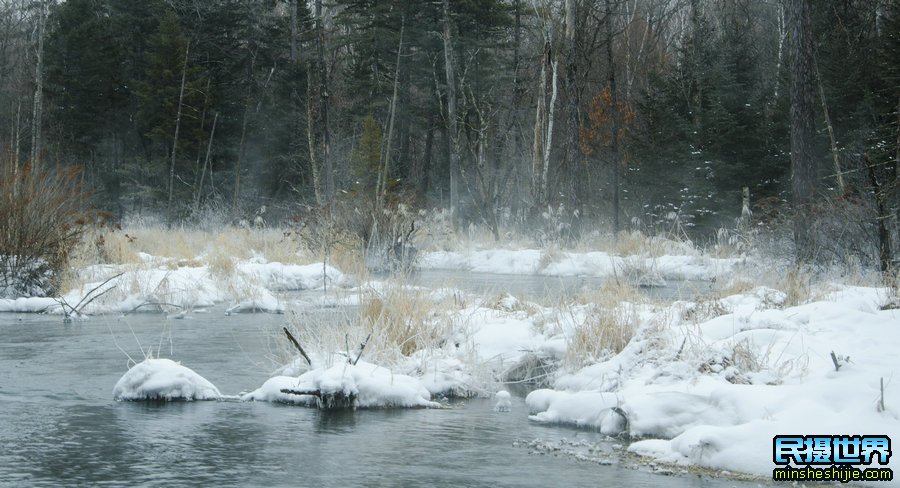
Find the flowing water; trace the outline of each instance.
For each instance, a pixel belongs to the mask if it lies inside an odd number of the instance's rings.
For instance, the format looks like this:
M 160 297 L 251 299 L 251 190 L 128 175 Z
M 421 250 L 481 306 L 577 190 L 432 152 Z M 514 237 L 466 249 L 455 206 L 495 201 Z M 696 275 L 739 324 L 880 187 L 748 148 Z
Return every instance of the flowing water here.
M 195 313 L 180 321 L 157 315 L 106 316 L 64 325 L 58 316 L 0 314 L 0 486 L 196 486 L 200 485 L 261 486 L 591 486 L 712 487 L 735 486 L 734 482 L 688 476 L 663 476 L 620 464 L 603 465 L 566 455 L 536 454 L 535 449 L 520 446 L 538 438 L 549 444 L 567 439 L 614 448 L 596 433 L 530 423 L 522 397 L 515 397 L 510 413 L 494 413 L 492 400 L 475 399 L 437 410 L 383 410 L 332 412 L 266 403 L 210 402 L 134 403 L 112 401 L 112 387 L 127 369 L 127 354 L 138 361 L 149 347 L 197 371 L 229 395 L 256 388 L 268 378 L 272 365 L 265 361 L 269 344 L 288 316 L 262 314 L 225 316 L 223 307 L 214 307 L 206 313 Z

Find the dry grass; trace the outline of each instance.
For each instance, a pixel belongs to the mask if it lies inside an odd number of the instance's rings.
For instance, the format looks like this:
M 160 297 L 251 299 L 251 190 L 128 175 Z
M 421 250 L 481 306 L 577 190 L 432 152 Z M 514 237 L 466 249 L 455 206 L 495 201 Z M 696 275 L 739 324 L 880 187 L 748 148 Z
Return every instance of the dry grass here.
M 420 349 L 440 348 L 447 339 L 452 327 L 449 318 L 438 312 L 439 307 L 420 291 L 406 289 L 399 285 L 391 285 L 387 289 L 377 292 L 371 292 L 364 298 L 361 308 L 361 323 L 372 336 L 373 345 L 382 350 L 394 350 L 407 357 Z
M 278 229 L 249 229 L 234 227 L 227 227 L 214 231 L 181 228 L 177 229 L 168 229 L 160 227 L 128 228 L 120 230 L 107 227 L 93 228 L 82 241 L 77 252 L 77 265 L 102 264 L 131 264 L 140 262 L 139 253 L 144 253 L 163 259 L 170 268 L 205 264 L 216 265 L 225 270 L 229 267 L 223 264 L 226 258 L 248 259 L 254 257 L 261 257 L 271 262 L 280 262 L 288 264 L 306 264 L 314 261 L 313 257 L 300 251 L 299 245 L 291 239 L 290 234 Z
M 119 229 L 107 226 L 96 226 L 87 231 L 72 253 L 68 272 L 64 274 L 62 289 L 69 290 L 83 286 L 82 270 L 92 265 L 109 264 L 124 266 L 126 270 L 144 266 L 159 267 L 174 270 L 183 267 L 197 267 L 208 266 L 210 273 L 216 278 L 227 282 L 237 274 L 236 261 L 258 258 L 288 264 L 307 264 L 315 261 L 317 256 L 302 252 L 299 245 L 292 237 L 291 233 L 273 228 L 242 228 L 229 226 L 214 230 L 154 227 L 140 227 Z M 153 263 L 145 263 L 141 256 L 141 252 L 155 257 Z M 349 250 L 344 262 L 351 262 Z
M 568 338 L 565 362 L 571 367 L 578 368 L 607 358 L 622 351 L 632 338 L 639 324 L 637 306 L 642 300 L 638 291 L 633 286 L 611 282 L 594 292 L 577 296 L 576 304 L 582 304 L 583 315 L 573 311 L 571 315 L 576 323 L 573 334 Z M 580 320 L 575 317 L 582 316 Z
M 418 351 L 441 349 L 447 342 L 453 333 L 453 322 L 447 312 L 452 306 L 452 300 L 436 303 L 432 298 L 421 291 L 406 288 L 393 282 L 383 289 L 366 291 L 356 314 L 351 308 L 325 309 L 311 313 L 305 313 L 303 317 L 294 314 L 291 323 L 292 333 L 310 354 L 340 355 L 348 354 L 355 359 L 361 343 L 368 337 L 368 341 L 362 355 L 363 359 L 389 368 L 404 364 L 405 360 Z M 277 360 L 293 357 L 297 352 L 282 345 L 282 338 L 277 338 L 274 342 L 278 348 L 276 356 Z

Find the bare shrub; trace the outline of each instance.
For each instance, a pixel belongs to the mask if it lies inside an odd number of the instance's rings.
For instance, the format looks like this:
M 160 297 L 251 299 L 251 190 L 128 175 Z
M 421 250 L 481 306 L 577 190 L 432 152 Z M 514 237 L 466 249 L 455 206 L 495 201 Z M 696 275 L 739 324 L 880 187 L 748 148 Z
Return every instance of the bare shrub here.
M 295 235 L 310 253 L 319 255 L 323 261 L 341 260 L 347 268 L 345 271 L 363 274 L 369 269 L 380 271 L 409 271 L 416 260 L 416 249 L 413 244 L 417 234 L 416 211 L 400 198 L 383 203 L 380 208 L 369 198 L 356 192 L 347 196 L 339 197 L 320 207 L 307 207 L 295 215 Z
M 82 201 L 85 192 L 79 182 L 80 167 L 49 169 L 37 168 L 29 164 L 21 166 L 8 161 L 0 164 L 0 234 L 0 296 L 25 296 L 53 294 L 57 291 L 71 254 L 90 219 Z

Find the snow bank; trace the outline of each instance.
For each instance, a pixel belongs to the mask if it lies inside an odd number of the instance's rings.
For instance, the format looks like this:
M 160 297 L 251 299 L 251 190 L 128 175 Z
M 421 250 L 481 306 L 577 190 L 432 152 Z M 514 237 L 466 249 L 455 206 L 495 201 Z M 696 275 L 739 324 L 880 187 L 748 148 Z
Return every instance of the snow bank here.
M 316 397 L 309 395 L 296 395 L 281 392 L 282 388 L 303 391 L 318 391 L 322 396 L 337 395 L 354 399 L 354 407 L 365 408 L 398 407 L 410 408 L 417 407 L 437 407 L 441 404 L 431 401 L 428 389 L 418 380 L 406 375 L 396 374 L 385 368 L 362 361 L 355 365 L 339 361 L 334 366 L 315 368 L 297 377 L 277 376 L 269 379 L 258 389 L 240 397 L 245 401 L 262 401 L 292 403 L 312 406 L 316 404 Z
M 256 312 L 283 313 L 285 306 L 274 292 L 307 290 L 320 288 L 325 285 L 346 287 L 352 285 L 352 280 L 331 265 L 324 268 L 321 264 L 297 265 L 267 262 L 259 258 L 234 263 L 234 271 L 230 273 L 215 273 L 207 266 L 196 266 L 141 254 L 141 264 L 91 266 L 80 272 L 84 284 L 58 298 L 36 298 L 0 299 L 0 312 L 16 312 L 72 314 L 72 307 L 78 307 L 81 314 L 88 315 L 110 313 L 159 312 L 175 309 L 188 310 L 230 301 L 227 313 Z
M 284 264 L 276 262 L 262 262 L 258 258 L 249 262 L 239 263 L 236 268 L 243 274 L 268 289 L 274 291 L 292 291 L 322 288 L 326 283 L 330 286 L 348 286 L 353 282 L 337 269 L 331 266 L 324 266 L 320 263 L 301 265 Z
M 120 401 L 163 400 L 169 401 L 176 400 L 215 400 L 221 397 L 219 390 L 210 382 L 190 369 L 179 364 L 169 359 L 147 359 L 128 370 L 116 384 L 113 390 L 114 399 Z
M 900 390 L 891 386 L 891 378 L 900 371 L 896 351 L 900 349 L 900 310 L 879 310 L 887 300 L 889 290 L 836 286 L 819 301 L 780 310 L 777 305 L 783 294 L 764 288 L 722 299 L 701 313 L 702 304 L 679 302 L 660 312 L 659 320 L 667 320 L 666 326 L 656 330 L 646 326 L 622 352 L 608 360 L 558 378 L 553 389 L 536 390 L 525 399 L 535 421 L 590 427 L 612 435 L 622 432 L 644 439 L 633 443 L 628 450 L 666 462 L 772 476 L 772 437 L 777 434 L 881 434 L 900 437 Z M 879 412 L 880 378 L 885 380 L 884 402 L 887 410 Z M 830 355 L 833 350 L 842 366 L 837 372 Z
M 51 312 L 60 308 L 60 304 L 52 298 L 42 297 L 24 297 L 15 299 L 0 299 L 0 312 L 23 313 L 38 313 Z
M 561 252 L 550 254 L 540 250 L 529 249 L 519 250 L 494 249 L 466 252 L 439 251 L 423 253 L 418 262 L 420 268 L 429 269 L 465 270 L 484 273 L 541 275 L 554 276 L 580 276 L 601 277 L 633 273 L 650 276 L 655 281 L 662 279 L 684 280 L 693 279 L 709 279 L 730 272 L 734 266 L 744 260 L 735 258 L 721 259 L 702 256 L 668 255 L 653 257 L 630 256 L 624 257 L 611 255 L 605 252 Z

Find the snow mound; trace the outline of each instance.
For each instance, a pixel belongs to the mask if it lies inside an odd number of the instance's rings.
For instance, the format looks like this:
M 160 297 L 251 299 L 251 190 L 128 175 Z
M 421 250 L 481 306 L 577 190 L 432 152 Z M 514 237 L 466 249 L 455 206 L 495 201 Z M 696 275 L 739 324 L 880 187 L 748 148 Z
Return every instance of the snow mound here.
M 495 397 L 498 401 L 493 409 L 497 412 L 509 412 L 511 409 L 510 393 L 504 390 L 496 392 Z
M 190 369 L 169 359 L 147 359 L 128 370 L 117 383 L 113 390 L 113 396 L 116 401 L 169 400 L 215 400 L 221 398 L 219 390 L 210 382 Z
M 263 401 L 288 403 L 312 406 L 317 405 L 318 397 L 313 395 L 302 395 L 281 392 L 286 389 L 295 391 L 316 392 L 320 398 L 349 398 L 354 408 L 417 408 L 440 407 L 439 403 L 431 401 L 429 391 L 419 380 L 409 376 L 394 373 L 390 370 L 361 360 L 357 365 L 336 363 L 332 366 L 312 369 L 297 377 L 277 376 L 269 379 L 258 389 L 240 397 L 245 401 Z

